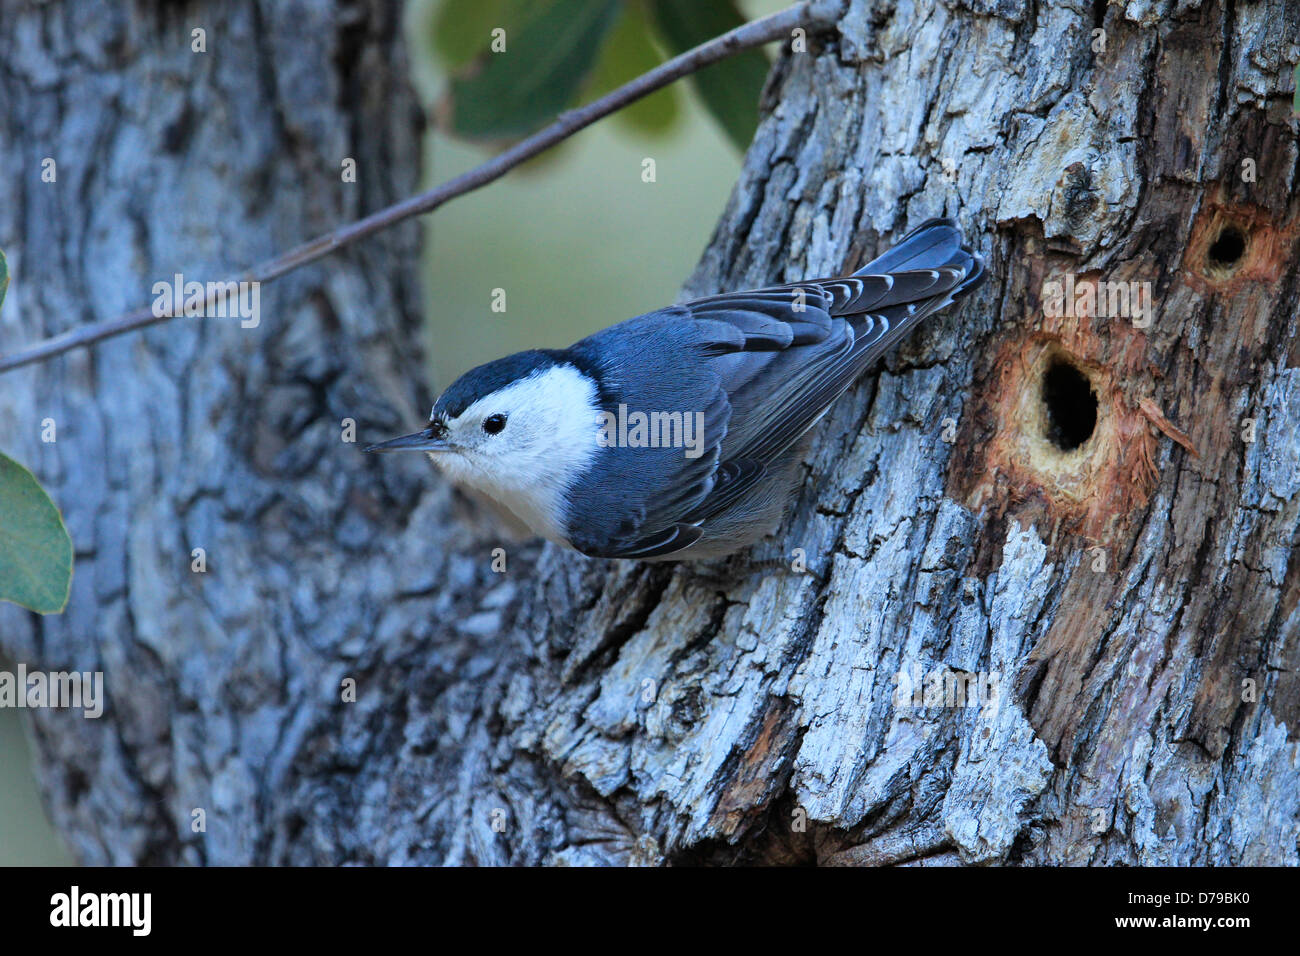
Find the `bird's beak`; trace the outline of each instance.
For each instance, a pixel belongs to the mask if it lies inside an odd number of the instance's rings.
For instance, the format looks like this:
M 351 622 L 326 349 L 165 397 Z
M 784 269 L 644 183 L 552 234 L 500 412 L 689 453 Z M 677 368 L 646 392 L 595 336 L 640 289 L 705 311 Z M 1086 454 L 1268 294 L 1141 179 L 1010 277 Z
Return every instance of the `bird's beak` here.
M 419 432 L 399 437 L 386 441 L 370 445 L 363 450 L 367 452 L 417 451 L 434 452 L 447 451 L 453 446 L 444 438 L 436 435 L 433 428 L 427 428 Z

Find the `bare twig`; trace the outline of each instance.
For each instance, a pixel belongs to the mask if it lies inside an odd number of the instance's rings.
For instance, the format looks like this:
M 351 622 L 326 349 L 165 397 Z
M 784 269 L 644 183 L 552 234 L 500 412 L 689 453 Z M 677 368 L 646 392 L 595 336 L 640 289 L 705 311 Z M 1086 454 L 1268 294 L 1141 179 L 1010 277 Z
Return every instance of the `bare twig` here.
M 602 118 L 659 89 L 739 51 L 788 37 L 796 27 L 813 27 L 824 22 L 826 2 L 806 0 L 777 13 L 743 25 L 667 61 L 588 105 L 561 114 L 553 123 L 477 167 L 449 181 L 302 244 L 237 276 L 233 281 L 267 282 L 411 217 L 430 212 L 450 200 L 488 184 L 515 167 Z M 175 318 L 171 315 L 156 316 L 150 305 L 108 320 L 84 325 L 8 355 L 0 355 L 0 373 Z M 203 305 L 205 313 L 215 304 L 220 295 L 213 283 Z

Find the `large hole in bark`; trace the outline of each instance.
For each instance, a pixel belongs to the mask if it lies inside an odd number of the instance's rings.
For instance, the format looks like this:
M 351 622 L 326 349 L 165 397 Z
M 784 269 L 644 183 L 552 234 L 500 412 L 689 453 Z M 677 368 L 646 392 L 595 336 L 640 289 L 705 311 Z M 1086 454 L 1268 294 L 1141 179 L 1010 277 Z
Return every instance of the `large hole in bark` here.
M 1089 439 L 1094 431 L 1097 419 L 1098 401 L 1087 376 L 1075 366 L 1059 358 L 1049 365 L 1043 377 L 1042 395 L 1046 410 L 1046 436 L 1060 451 L 1073 451 Z
M 1207 251 L 1207 264 L 1213 271 L 1224 272 L 1233 270 L 1242 259 L 1246 248 L 1246 238 L 1242 231 L 1235 226 L 1229 225 L 1223 227 Z

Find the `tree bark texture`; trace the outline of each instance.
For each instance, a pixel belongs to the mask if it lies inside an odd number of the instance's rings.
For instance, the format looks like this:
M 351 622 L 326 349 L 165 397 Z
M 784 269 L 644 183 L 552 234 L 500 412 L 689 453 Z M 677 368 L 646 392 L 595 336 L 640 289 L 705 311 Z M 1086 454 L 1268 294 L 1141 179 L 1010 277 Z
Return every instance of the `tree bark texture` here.
M 782 55 L 763 97 L 764 121 L 688 294 L 798 280 L 853 268 L 927 215 L 956 214 L 989 260 L 993 278 L 967 303 L 929 322 L 821 421 L 798 503 L 772 543 L 716 568 L 591 561 L 547 546 L 503 544 L 479 510 L 417 462 L 366 462 L 338 437 L 343 417 L 378 435 L 419 416 L 415 232 L 402 228 L 265 289 L 260 329 L 187 319 L 7 378 L 0 393 L 0 443 L 34 465 L 64 509 L 79 553 L 73 603 L 58 619 L 3 612 L 3 648 L 32 667 L 105 670 L 110 710 L 97 722 L 54 711 L 33 714 L 43 788 L 56 823 L 86 862 L 608 864 L 769 862 L 843 864 L 1235 864 L 1300 862 L 1300 561 L 1300 390 L 1297 120 L 1290 110 L 1300 19 L 1285 1 L 1021 4 L 996 0 L 910 4 L 851 1 L 837 27 Z M 0 218 L 16 281 L 7 313 L 25 341 L 136 304 L 156 278 L 251 260 L 411 190 L 418 150 L 397 25 L 385 4 L 302 3 L 139 8 L 112 29 L 77 31 L 69 8 L 35 5 L 0 21 L 5 165 L 35 171 L 44 155 L 60 157 L 57 189 L 27 175 Z M 1047 308 L 1043 284 L 1069 274 L 1076 281 L 1150 282 L 1152 322 Z M 1001 681 L 989 707 L 896 699 L 897 674 Z M 1052 437 L 1071 401 L 1097 406 L 1088 439 L 1070 451 Z M 1044 382 L 1063 367 L 1087 383 L 1082 397 L 1055 398 Z M 359 185 L 339 184 L 339 160 L 358 156 Z M 211 52 L 195 60 L 191 27 L 207 26 Z M 36 439 L 44 416 L 61 423 L 56 444 Z M 191 573 L 191 548 L 203 546 L 211 570 Z M 339 700 L 344 678 L 356 680 L 356 702 Z M 807 568 L 771 573 L 766 558 Z

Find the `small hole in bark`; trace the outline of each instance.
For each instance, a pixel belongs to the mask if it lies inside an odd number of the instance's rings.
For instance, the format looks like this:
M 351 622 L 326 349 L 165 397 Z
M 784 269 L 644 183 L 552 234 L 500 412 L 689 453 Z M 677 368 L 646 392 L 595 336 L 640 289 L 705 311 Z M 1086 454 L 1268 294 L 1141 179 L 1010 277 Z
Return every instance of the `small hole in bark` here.
M 1047 438 L 1062 451 L 1072 451 L 1084 443 L 1092 434 L 1096 425 L 1098 402 L 1089 380 L 1079 369 L 1065 361 L 1057 359 L 1048 367 L 1043 379 L 1042 394 L 1046 408 Z
M 1219 233 L 1215 240 L 1208 250 L 1207 257 L 1208 263 L 1211 268 L 1221 271 L 1229 270 L 1236 266 L 1244 254 L 1246 245 L 1246 239 L 1242 231 L 1234 226 L 1225 226 Z

